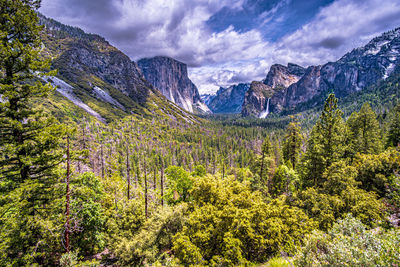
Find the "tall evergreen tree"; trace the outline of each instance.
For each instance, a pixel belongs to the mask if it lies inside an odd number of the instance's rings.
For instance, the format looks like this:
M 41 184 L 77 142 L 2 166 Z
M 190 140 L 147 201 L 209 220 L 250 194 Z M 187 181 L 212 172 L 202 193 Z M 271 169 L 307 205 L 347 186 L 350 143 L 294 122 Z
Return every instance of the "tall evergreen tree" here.
M 261 156 L 260 173 L 260 178 L 262 179 L 264 174 L 265 166 L 265 162 L 264 164 L 265 158 L 269 156 L 272 150 L 272 147 L 271 142 L 269 137 L 266 137 L 262 144 L 261 151 Z
M 54 89 L 49 85 L 45 85 L 35 76 L 42 74 L 49 66 L 49 62 L 41 60 L 39 55 L 41 44 L 39 33 L 41 29 L 35 9 L 39 7 L 41 1 L 27 0 L 0 0 L 0 155 L 0 212 L 1 216 L 0 229 L 0 254 L 10 260 L 7 264 L 25 265 L 38 255 L 41 248 L 46 246 L 45 242 L 41 241 L 41 221 L 45 213 L 46 205 L 52 196 L 50 192 L 51 186 L 55 181 L 54 169 L 62 160 L 58 141 L 63 133 L 63 128 L 55 123 L 55 119 L 47 116 L 34 103 L 49 94 Z
M 303 184 L 306 186 L 321 185 L 323 172 L 332 164 L 343 157 L 346 147 L 345 143 L 348 130 L 347 127 L 342 118 L 342 111 L 338 108 L 337 101 L 338 101 L 334 94 L 330 94 L 325 102 L 323 111 L 319 119 L 313 128 L 308 143 L 307 150 L 303 159 L 302 174 Z
M 400 144 L 400 104 L 395 107 L 393 117 L 391 120 L 387 137 L 387 141 L 386 145 L 387 147 L 392 146 L 399 146 Z
M 301 146 L 303 138 L 301 134 L 300 129 L 297 122 L 291 122 L 288 126 L 286 132 L 283 143 L 283 157 L 285 161 L 289 161 L 294 169 L 295 169 L 300 154 Z
M 377 121 L 375 112 L 373 111 L 368 103 L 365 103 L 362 107 L 358 113 L 354 112 L 347 121 L 348 126 L 350 131 L 349 136 L 349 144 L 350 142 L 349 151 L 352 156 L 358 152 L 365 154 L 377 154 L 381 152 L 382 148 L 381 135 L 378 121 Z

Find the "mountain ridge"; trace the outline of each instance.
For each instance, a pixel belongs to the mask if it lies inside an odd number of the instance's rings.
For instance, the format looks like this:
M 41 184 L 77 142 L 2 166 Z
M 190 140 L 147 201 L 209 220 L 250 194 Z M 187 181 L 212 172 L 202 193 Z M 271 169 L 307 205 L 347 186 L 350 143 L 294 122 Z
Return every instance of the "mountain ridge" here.
M 131 113 L 161 115 L 177 119 L 187 119 L 192 122 L 197 120 L 190 114 L 167 101 L 165 97 L 146 80 L 138 65 L 122 52 L 113 46 L 101 36 L 94 34 L 89 34 L 76 27 L 68 26 L 39 14 L 40 22 L 44 27 L 42 34 L 43 43 L 42 56 L 51 59 L 53 68 L 58 70 L 57 78 L 61 81 L 55 82 L 50 79 L 54 85 L 64 85 L 58 91 L 76 105 L 78 100 L 100 115 L 105 121 L 123 116 Z
M 307 103 L 312 107 L 321 103 L 321 99 L 325 96 L 327 92 L 333 92 L 339 98 L 344 97 L 350 94 L 364 89 L 382 80 L 386 79 L 400 67 L 400 28 L 394 29 L 374 38 L 364 46 L 356 48 L 342 56 L 338 61 L 328 63 L 316 66 L 310 66 L 306 68 L 304 74 L 295 82 L 286 87 L 283 83 L 277 85 L 273 81 L 286 73 L 278 64 L 272 65 L 267 77 L 263 82 L 276 87 L 269 102 L 269 112 L 279 113 L 286 110 L 295 110 L 298 105 Z M 270 94 L 272 88 L 268 87 L 261 89 L 259 85 L 256 90 L 262 90 L 256 94 L 252 88 L 246 93 L 245 100 L 243 104 L 242 116 L 259 116 L 262 111 L 266 109 L 266 103 L 265 94 Z

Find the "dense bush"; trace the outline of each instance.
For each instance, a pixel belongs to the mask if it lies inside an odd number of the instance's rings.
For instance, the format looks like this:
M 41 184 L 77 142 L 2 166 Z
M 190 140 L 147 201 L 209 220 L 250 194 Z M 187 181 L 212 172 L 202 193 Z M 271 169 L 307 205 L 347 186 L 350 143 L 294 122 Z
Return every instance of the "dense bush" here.
M 267 203 L 258 192 L 252 192 L 248 183 L 240 183 L 232 177 L 222 178 L 209 175 L 194 182 L 191 194 L 193 200 L 190 204 L 188 217 L 183 226 L 183 230 L 174 237 L 173 250 L 180 263 L 186 265 L 194 264 L 213 265 L 225 264 L 231 265 L 265 261 L 272 255 L 280 251 L 294 252 L 296 248 L 300 243 L 303 236 L 314 228 L 315 224 L 299 209 L 290 207 L 285 204 L 285 196 Z
M 334 224 L 331 230 L 326 233 L 319 231 L 315 231 L 309 235 L 305 242 L 305 246 L 300 251 L 296 257 L 296 264 L 300 266 L 393 266 L 393 263 L 400 263 L 400 234 L 398 230 L 386 230 L 379 228 L 370 230 L 358 220 L 348 215 L 343 219 Z
M 122 266 L 135 266 L 159 263 L 164 265 L 172 260 L 171 249 L 173 236 L 177 233 L 182 230 L 182 226 L 185 219 L 185 214 L 187 206 L 184 202 L 183 204 L 177 205 L 173 208 L 169 207 L 161 208 L 132 235 L 125 236 L 121 233 L 118 233 L 119 239 L 115 242 L 113 251 L 118 259 L 119 264 Z

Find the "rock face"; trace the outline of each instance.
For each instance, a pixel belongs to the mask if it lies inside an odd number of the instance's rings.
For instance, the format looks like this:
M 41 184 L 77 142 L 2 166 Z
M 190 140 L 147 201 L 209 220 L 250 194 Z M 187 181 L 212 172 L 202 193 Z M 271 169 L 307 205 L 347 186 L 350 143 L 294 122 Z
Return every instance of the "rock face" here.
M 242 109 L 242 116 L 249 116 L 266 117 L 271 110 L 272 104 L 274 101 L 274 106 L 283 105 L 279 102 L 274 100 L 273 96 L 282 96 L 283 92 L 291 85 L 299 81 L 306 71 L 304 68 L 295 64 L 289 63 L 288 66 L 277 64 L 272 65 L 266 77 L 263 82 L 252 82 L 252 83 L 244 98 Z
M 373 85 L 379 81 L 387 78 L 396 70 L 400 68 L 400 28 L 397 28 L 371 40 L 367 45 L 353 50 L 345 55 L 336 62 L 330 62 L 320 66 L 311 66 L 305 69 L 293 64 L 289 64 L 285 67 L 281 65 L 273 65 L 266 78 L 263 82 L 275 90 L 269 104 L 269 111 L 276 112 L 295 109 L 300 104 L 304 104 L 305 107 L 312 107 L 320 104 L 328 93 L 334 92 L 336 96 L 340 98 Z M 243 116 L 253 115 L 255 116 L 267 108 L 259 104 L 266 102 L 262 98 L 258 99 L 256 95 L 252 95 L 250 90 L 246 96 L 245 103 L 242 113 Z
M 280 112 L 284 108 L 289 106 L 292 107 L 296 105 L 307 101 L 316 95 L 318 95 L 321 93 L 320 82 L 320 76 L 321 66 L 312 66 L 307 68 L 304 74 L 297 82 L 292 84 L 288 87 L 276 92 L 271 99 L 271 106 L 270 110 L 273 112 Z
M 291 84 L 295 83 L 303 76 L 305 72 L 304 68 L 298 65 L 289 62 L 288 66 L 284 66 L 279 64 L 275 64 L 271 66 L 270 70 L 267 75 L 266 79 L 264 80 L 264 84 L 265 84 L 273 88 L 279 88 L 277 87 L 285 88 L 289 87 Z
M 216 95 L 214 94 L 201 94 L 200 97 L 204 104 L 208 106 L 209 104 Z
M 86 33 L 79 28 L 68 26 L 39 14 L 40 23 L 44 28 L 41 34 L 43 43 L 41 55 L 52 60 L 52 67 L 58 70 L 57 77 L 45 77 L 47 81 L 58 87 L 57 93 L 67 99 L 77 112 L 84 111 L 99 120 L 105 122 L 133 113 L 144 115 L 153 114 L 157 116 L 164 116 L 176 120 L 184 120 L 190 122 L 198 121 L 194 116 L 171 103 L 145 79 L 138 65 L 127 56 L 116 48 L 112 46 L 101 36 Z
M 336 62 L 330 62 L 322 66 L 312 67 L 315 71 L 310 71 L 308 77 L 308 81 L 300 81 L 288 88 L 284 101 L 285 108 L 294 108 L 297 104 L 311 101 L 310 105 L 316 104 L 319 100 L 318 97 L 328 92 L 334 92 L 337 97 L 343 97 L 377 83 L 379 80 L 386 79 L 394 70 L 400 66 L 400 28 L 385 33 L 380 36 L 373 39 L 365 46 L 355 49 Z
M 151 58 L 145 58 L 138 61 L 138 64 L 142 71 L 146 79 L 166 97 L 172 102 L 186 110 L 193 113 L 209 113 L 210 111 L 206 105 L 202 102 L 197 88 L 188 77 L 187 68 L 186 64 L 183 63 L 168 57 L 159 56 Z
M 267 108 L 268 99 L 271 98 L 274 93 L 274 89 L 267 85 L 262 82 L 253 81 L 250 86 L 249 90 L 246 92 L 243 103 L 241 112 L 242 116 L 254 116 L 259 117 Z
M 245 94 L 251 85 L 242 83 L 237 85 L 233 85 L 227 88 L 220 87 L 216 94 L 207 104 L 213 113 L 226 113 L 224 114 L 233 113 L 241 113 L 242 105 L 244 100 Z
M 88 34 L 77 28 L 64 25 L 58 22 L 40 15 L 40 22 L 45 26 L 46 34 L 44 37 L 44 44 L 48 53 L 54 58 L 53 62 L 53 66 L 58 69 L 59 76 L 71 83 L 78 85 L 88 93 L 96 97 L 96 92 L 95 77 L 110 86 L 118 90 L 135 102 L 141 104 L 145 103 L 150 94 L 154 93 L 152 86 L 144 77 L 136 63 L 131 61 L 128 56 L 109 44 L 105 39 L 97 35 Z M 56 43 L 57 47 L 54 47 Z

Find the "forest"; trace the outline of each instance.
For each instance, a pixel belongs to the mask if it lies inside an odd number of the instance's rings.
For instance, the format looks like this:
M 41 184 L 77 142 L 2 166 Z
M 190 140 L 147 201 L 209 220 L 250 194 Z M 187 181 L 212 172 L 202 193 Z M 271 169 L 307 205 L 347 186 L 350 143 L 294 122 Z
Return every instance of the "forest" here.
M 130 114 L 105 124 L 86 114 L 76 116 L 52 112 L 48 107 L 56 89 L 42 79 L 57 74 L 50 61 L 41 55 L 41 30 L 35 10 L 41 1 L 23 0 L 0 0 L 0 266 L 224 266 L 247 265 L 282 266 L 397 266 L 400 260 L 400 106 L 397 99 L 384 112 L 374 103 L 365 102 L 345 114 L 340 107 L 342 101 L 329 93 L 320 109 L 305 114 L 313 119 L 305 121 L 304 114 L 249 121 L 236 118 L 198 118 L 194 120 L 175 119 L 165 115 Z M 399 83 L 394 79 L 390 86 L 398 95 Z M 379 86 L 381 93 L 389 87 Z

